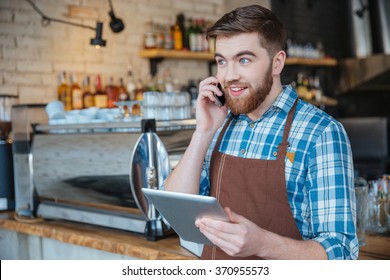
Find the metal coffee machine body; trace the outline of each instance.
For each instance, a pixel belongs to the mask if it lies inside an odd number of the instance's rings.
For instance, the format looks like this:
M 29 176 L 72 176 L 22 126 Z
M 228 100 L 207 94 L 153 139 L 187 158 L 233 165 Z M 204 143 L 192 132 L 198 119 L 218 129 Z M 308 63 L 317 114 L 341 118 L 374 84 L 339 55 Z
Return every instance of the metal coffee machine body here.
M 169 230 L 169 225 L 165 224 L 157 211 L 145 199 L 142 193 L 141 188 L 160 188 L 163 181 L 182 156 L 189 143 L 195 127 L 195 120 L 189 120 L 154 122 L 155 131 L 147 130 L 143 127 L 143 122 L 124 122 L 77 124 L 51 125 L 39 124 L 34 126 L 34 130 L 31 149 L 31 178 L 38 200 L 36 214 L 45 218 L 70 220 L 136 232 L 145 233 L 148 239 L 153 240 L 163 236 L 165 230 Z

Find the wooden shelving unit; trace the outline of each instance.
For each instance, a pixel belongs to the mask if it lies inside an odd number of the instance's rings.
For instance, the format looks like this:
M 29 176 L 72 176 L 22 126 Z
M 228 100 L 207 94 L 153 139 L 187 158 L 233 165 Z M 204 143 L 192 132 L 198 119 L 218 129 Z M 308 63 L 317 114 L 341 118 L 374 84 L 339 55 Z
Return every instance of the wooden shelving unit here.
M 158 58 L 184 59 L 205 60 L 214 60 L 214 57 L 212 53 L 208 52 L 202 52 L 180 51 L 172 50 L 158 49 L 152 49 L 148 50 L 141 50 L 139 54 L 143 58 L 153 59 Z
M 332 58 L 315 59 L 303 58 L 298 58 L 294 57 L 292 58 L 287 58 L 286 61 L 286 65 L 295 65 L 314 66 L 319 66 L 317 67 L 324 66 L 336 66 L 338 62 L 337 61 L 336 59 Z
M 150 62 L 150 71 L 153 77 L 157 72 L 157 65 L 164 59 L 181 59 L 204 60 L 209 63 L 209 72 L 211 76 L 211 68 L 213 63 L 215 63 L 213 53 L 209 52 L 200 52 L 182 51 L 159 49 L 151 49 L 149 50 L 141 50 L 139 54 L 142 58 L 147 58 Z M 298 65 L 312 67 L 326 67 L 337 66 L 338 63 L 336 59 L 332 58 L 316 59 L 300 58 L 287 58 L 285 65 Z M 317 101 L 309 101 L 316 106 L 333 106 L 337 104 L 337 100 L 329 97 L 324 97 L 324 99 L 319 102 Z
M 142 58 L 155 59 L 162 59 L 166 58 L 175 59 L 187 59 L 202 60 L 213 61 L 214 57 L 213 53 L 209 52 L 200 52 L 182 51 L 159 49 L 151 49 L 149 50 L 141 50 L 139 54 Z M 318 66 L 337 66 L 337 60 L 333 58 L 315 59 L 302 58 L 298 58 L 292 57 L 294 58 L 286 58 L 286 65 L 295 65 Z

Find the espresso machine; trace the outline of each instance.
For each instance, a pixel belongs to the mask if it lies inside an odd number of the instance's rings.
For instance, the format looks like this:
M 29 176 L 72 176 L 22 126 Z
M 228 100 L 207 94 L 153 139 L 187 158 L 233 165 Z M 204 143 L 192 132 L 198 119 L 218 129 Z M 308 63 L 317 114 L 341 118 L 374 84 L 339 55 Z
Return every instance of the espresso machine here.
M 22 204 L 16 204 L 16 212 L 23 214 L 28 207 L 35 216 L 51 219 L 60 219 L 80 222 L 145 234 L 147 240 L 156 240 L 171 232 L 170 227 L 143 195 L 142 188 L 161 188 L 164 180 L 179 161 L 189 143 L 195 128 L 195 119 L 156 121 L 152 119 L 126 122 L 101 122 L 66 124 L 54 124 L 43 123 L 33 124 L 27 164 L 24 177 L 26 184 L 16 184 L 16 196 L 29 194 L 30 199 L 24 199 Z

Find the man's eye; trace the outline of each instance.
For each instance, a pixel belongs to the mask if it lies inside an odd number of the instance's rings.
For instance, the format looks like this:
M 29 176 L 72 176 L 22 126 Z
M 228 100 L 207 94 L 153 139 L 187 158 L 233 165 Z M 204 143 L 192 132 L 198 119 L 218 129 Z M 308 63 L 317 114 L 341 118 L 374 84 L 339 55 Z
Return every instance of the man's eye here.
M 226 61 L 222 59 L 220 59 L 216 61 L 218 65 L 225 65 L 226 63 Z
M 240 58 L 239 62 L 240 60 L 240 63 L 245 64 L 249 63 L 251 61 L 249 59 L 245 58 Z

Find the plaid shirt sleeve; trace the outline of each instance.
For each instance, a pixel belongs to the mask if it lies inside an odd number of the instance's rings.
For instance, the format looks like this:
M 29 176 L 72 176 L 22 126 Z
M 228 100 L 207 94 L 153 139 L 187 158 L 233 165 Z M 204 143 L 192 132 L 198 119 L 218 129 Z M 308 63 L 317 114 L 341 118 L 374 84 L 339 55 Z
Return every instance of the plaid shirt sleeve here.
M 351 150 L 349 140 L 345 131 L 341 124 L 332 121 L 329 125 L 318 138 L 310 153 L 308 167 L 308 173 L 305 185 L 309 191 L 312 232 L 314 236 L 313 240 L 319 242 L 325 249 L 329 259 L 357 259 L 359 247 L 355 229 L 355 199 L 353 177 L 353 163 Z

